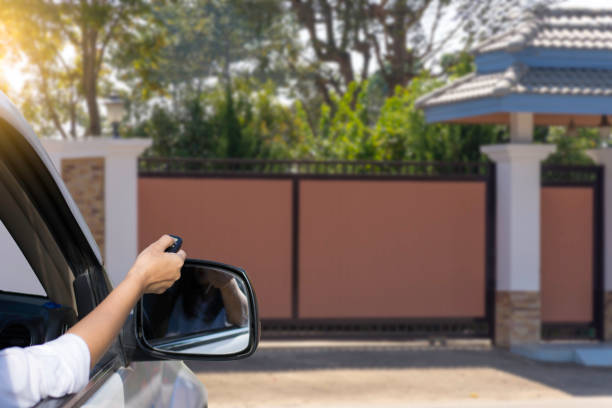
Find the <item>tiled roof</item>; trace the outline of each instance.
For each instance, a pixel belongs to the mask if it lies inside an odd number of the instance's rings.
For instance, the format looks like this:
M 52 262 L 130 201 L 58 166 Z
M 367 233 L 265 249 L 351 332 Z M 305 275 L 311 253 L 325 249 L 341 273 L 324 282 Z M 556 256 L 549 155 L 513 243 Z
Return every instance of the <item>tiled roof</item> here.
M 476 46 L 472 51 L 476 54 L 480 54 L 495 51 L 501 51 L 514 52 L 527 47 L 589 49 L 612 50 L 612 10 L 553 8 L 540 7 L 525 14 L 519 20 L 515 27 L 509 31 L 492 37 Z
M 512 93 L 517 94 L 575 95 L 612 96 L 612 70 L 600 69 L 560 68 L 529 68 L 522 64 L 518 63 L 511 66 L 505 71 L 487 74 L 470 74 L 457 80 L 418 99 L 416 105 L 420 108 L 457 102 L 486 97 L 501 96 Z

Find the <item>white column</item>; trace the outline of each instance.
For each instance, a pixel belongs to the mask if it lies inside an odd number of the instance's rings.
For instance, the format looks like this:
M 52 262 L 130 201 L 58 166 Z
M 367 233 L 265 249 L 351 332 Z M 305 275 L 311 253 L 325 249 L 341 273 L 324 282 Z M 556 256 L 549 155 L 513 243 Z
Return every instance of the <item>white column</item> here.
M 105 210 L 106 214 L 105 231 L 106 252 L 107 256 L 106 269 L 113 284 L 115 286 L 121 281 L 131 266 L 138 252 L 138 180 L 137 159 L 144 149 L 140 146 L 130 146 L 130 148 L 117 149 L 106 158 L 105 164 L 106 184 L 105 182 L 106 192 Z
M 533 139 L 533 113 L 519 112 L 509 112 L 510 118 L 510 127 L 509 125 L 511 143 L 531 143 Z
M 496 235 L 497 251 L 496 256 L 497 290 L 510 291 L 539 291 L 540 287 L 540 203 L 541 185 L 540 181 L 541 161 L 556 150 L 554 145 L 526 145 L 506 144 L 482 146 L 480 150 L 496 163 L 497 214 Z
M 496 291 L 495 344 L 502 347 L 511 347 L 538 342 L 540 338 L 541 319 L 540 282 L 540 229 L 541 161 L 556 150 L 554 145 L 515 144 L 482 146 L 480 150 L 496 163 Z
M 84 158 L 103 157 L 105 162 L 105 252 L 104 257 L 106 270 L 112 283 L 116 286 L 123 278 L 136 257 L 138 248 L 138 217 L 137 208 L 138 186 L 137 157 L 152 144 L 151 139 L 114 139 L 102 137 L 74 140 L 62 140 L 42 139 L 43 145 L 51 157 L 59 172 L 61 172 L 61 160 L 71 158 Z

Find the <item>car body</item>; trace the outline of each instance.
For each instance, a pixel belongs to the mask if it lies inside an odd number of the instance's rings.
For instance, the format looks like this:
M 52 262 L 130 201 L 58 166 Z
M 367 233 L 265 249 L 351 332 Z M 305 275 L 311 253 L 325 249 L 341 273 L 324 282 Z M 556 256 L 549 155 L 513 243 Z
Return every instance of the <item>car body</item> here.
M 0 286 L 0 337 L 4 347 L 11 345 L 24 346 L 42 343 L 59 337 L 82 316 L 95 308 L 113 289 L 104 269 L 100 252 L 91 233 L 56 169 L 30 126 L 6 96 L 0 92 L 0 218 L 5 228 L 17 245 L 45 291 L 46 296 L 7 292 Z M 254 294 L 243 270 L 231 269 L 234 274 L 247 282 L 252 310 L 249 345 L 246 350 L 226 356 L 182 355 L 156 350 L 146 344 L 142 337 L 142 323 L 138 316 L 141 308 L 135 309 L 107 352 L 92 370 L 89 383 L 85 388 L 76 394 L 57 399 L 49 399 L 39 402 L 39 407 L 77 406 L 96 407 L 100 406 L 153 407 L 207 407 L 207 395 L 204 386 L 179 358 L 204 359 L 241 358 L 255 351 L 258 339 L 257 309 Z M 205 261 L 187 260 L 193 263 Z

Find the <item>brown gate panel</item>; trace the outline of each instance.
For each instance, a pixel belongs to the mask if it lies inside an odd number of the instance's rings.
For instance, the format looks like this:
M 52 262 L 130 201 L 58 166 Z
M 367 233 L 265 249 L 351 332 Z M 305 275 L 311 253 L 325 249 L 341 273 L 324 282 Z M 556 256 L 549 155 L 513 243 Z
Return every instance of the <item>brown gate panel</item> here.
M 184 237 L 184 247 L 189 257 L 218 261 L 242 267 L 248 272 L 258 296 L 260 316 L 264 318 L 291 318 L 291 279 L 292 197 L 291 180 L 220 179 L 208 178 L 176 178 L 140 177 L 139 182 L 139 245 L 141 249 L 164 233 L 173 233 Z
M 554 323 L 577 323 L 592 322 L 593 316 L 593 187 L 543 187 L 541 194 L 541 296 L 542 300 L 541 317 L 543 322 Z
M 486 186 L 484 182 L 303 180 L 300 184 L 299 289 L 299 318 L 472 318 L 485 316 L 485 200 Z

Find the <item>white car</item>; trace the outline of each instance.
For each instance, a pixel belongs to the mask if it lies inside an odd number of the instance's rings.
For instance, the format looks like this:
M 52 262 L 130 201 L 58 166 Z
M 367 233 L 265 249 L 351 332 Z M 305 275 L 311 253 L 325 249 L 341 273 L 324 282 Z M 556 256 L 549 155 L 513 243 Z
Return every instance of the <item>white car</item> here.
M 247 357 L 255 351 L 260 336 L 255 294 L 245 272 L 241 269 L 209 261 L 187 259 L 180 280 L 163 295 L 147 295 L 140 301 L 109 350 L 91 372 L 89 384 L 77 394 L 41 401 L 38 407 L 207 407 L 207 395 L 204 386 L 180 359 L 233 359 Z M 86 224 L 47 154 L 31 128 L 13 104 L 0 91 L 0 220 L 29 265 L 29 270 L 3 271 L 5 284 L 11 273 L 33 273 L 44 289 L 46 296 L 9 292 L 0 283 L 0 348 L 40 344 L 60 336 L 79 319 L 98 305 L 112 289 L 101 261 L 100 252 Z

